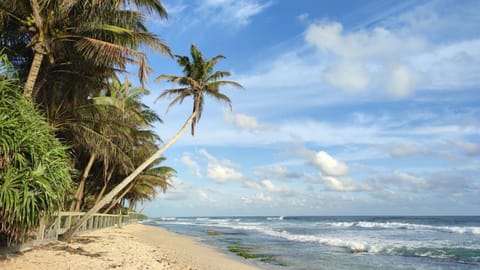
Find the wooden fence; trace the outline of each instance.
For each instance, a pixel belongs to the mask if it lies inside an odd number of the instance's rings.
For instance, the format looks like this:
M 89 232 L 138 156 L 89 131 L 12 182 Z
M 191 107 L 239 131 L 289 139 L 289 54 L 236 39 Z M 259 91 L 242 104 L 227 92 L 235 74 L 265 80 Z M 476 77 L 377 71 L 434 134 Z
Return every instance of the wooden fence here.
M 41 221 L 39 228 L 36 232 L 32 233 L 28 241 L 21 245 L 20 249 L 22 250 L 52 242 L 57 241 L 59 236 L 66 232 L 71 226 L 85 214 L 84 212 L 58 212 L 57 214 L 50 218 L 50 220 L 45 219 Z M 118 214 L 102 214 L 98 213 L 89 218 L 79 229 L 76 234 L 78 234 L 108 227 L 120 227 L 126 224 L 132 223 L 138 221 L 138 214 L 135 212 L 130 212 L 126 215 Z

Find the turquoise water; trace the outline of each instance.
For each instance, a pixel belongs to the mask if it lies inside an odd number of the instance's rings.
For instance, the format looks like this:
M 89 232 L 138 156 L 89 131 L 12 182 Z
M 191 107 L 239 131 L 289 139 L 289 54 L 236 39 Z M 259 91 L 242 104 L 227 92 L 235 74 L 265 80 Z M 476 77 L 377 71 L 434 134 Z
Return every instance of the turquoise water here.
M 444 269 L 480 269 L 480 217 L 473 217 L 215 217 L 161 218 L 149 220 L 146 224 L 163 227 L 175 232 L 191 236 L 226 253 L 234 255 L 229 249 L 241 247 L 254 257 L 249 261 L 266 269 L 300 270 L 315 269 Z

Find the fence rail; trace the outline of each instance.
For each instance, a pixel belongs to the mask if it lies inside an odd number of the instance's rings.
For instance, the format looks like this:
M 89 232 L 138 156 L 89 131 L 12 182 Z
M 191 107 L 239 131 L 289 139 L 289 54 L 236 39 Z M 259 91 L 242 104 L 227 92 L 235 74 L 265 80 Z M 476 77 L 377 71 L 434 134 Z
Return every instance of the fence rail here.
M 22 250 L 52 242 L 56 242 L 59 236 L 66 232 L 72 225 L 84 215 L 87 214 L 84 212 L 58 212 L 49 219 L 43 219 L 37 231 L 32 234 L 29 240 L 22 244 L 18 249 Z M 77 234 L 109 227 L 118 227 L 138 221 L 138 213 L 129 211 L 127 215 L 121 214 L 103 214 L 97 213 L 92 216 L 78 229 Z

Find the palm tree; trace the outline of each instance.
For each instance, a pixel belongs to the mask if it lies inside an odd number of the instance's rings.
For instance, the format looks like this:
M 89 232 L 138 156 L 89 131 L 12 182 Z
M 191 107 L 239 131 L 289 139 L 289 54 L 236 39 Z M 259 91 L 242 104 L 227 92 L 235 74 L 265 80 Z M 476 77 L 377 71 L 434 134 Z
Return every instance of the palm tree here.
M 226 95 L 219 92 L 219 87 L 227 85 L 242 88 L 237 82 L 221 80 L 223 77 L 230 76 L 230 72 L 226 71 L 212 71 L 218 60 L 226 58 L 224 56 L 218 55 L 209 60 L 204 59 L 201 53 L 193 43 L 191 46 L 191 54 L 192 60 L 187 56 L 182 56 L 176 55 L 178 64 L 183 67 L 183 72 L 185 76 L 165 75 L 161 75 L 155 79 L 158 82 L 165 80 L 174 83 L 179 84 L 181 88 L 167 89 L 158 98 L 169 97 L 174 97 L 173 101 L 169 104 L 168 108 L 178 103 L 182 103 L 185 98 L 192 97 L 194 101 L 193 106 L 191 126 L 191 133 L 194 137 L 196 123 L 197 124 L 200 119 L 203 111 L 205 96 L 209 96 L 219 101 L 227 103 L 231 109 L 231 101 Z
M 125 198 L 129 201 L 129 210 L 133 210 L 137 202 L 149 201 L 153 200 L 157 193 L 158 187 L 163 193 L 171 186 L 170 181 L 176 172 L 173 168 L 166 166 L 156 166 L 160 163 L 167 159 L 162 157 L 158 159 L 153 163 L 148 168 L 135 178 L 125 190 L 113 200 L 104 212 L 107 213 L 120 201 Z
M 137 64 L 139 68 L 139 76 L 142 84 L 149 71 L 146 61 L 145 54 L 137 49 L 143 43 L 165 54 L 171 55 L 170 49 L 156 36 L 148 32 L 143 23 L 143 17 L 139 10 L 155 13 L 164 18 L 168 17 L 166 11 L 159 0 L 106 0 L 102 1 L 94 0 L 10 0 L 0 2 L 0 30 L 2 31 L 0 45 L 12 49 L 16 54 L 16 62 L 24 62 L 33 56 L 24 89 L 24 97 L 35 97 L 38 90 L 35 86 L 45 56 L 47 56 L 50 64 L 54 64 L 56 58 L 65 47 L 77 52 L 84 58 L 96 65 L 124 70 L 127 63 Z M 26 47 L 31 48 L 32 51 L 24 51 Z M 17 51 L 23 49 L 23 53 Z
M 141 98 L 149 91 L 138 88 L 131 88 L 128 83 L 123 84 L 116 78 L 112 78 L 107 89 L 101 90 L 101 95 L 90 99 L 91 104 L 75 108 L 73 114 L 77 116 L 71 121 L 62 121 L 61 129 L 68 142 L 76 147 L 81 168 L 83 172 L 79 181 L 77 190 L 74 195 L 70 211 L 77 211 L 81 209 L 83 197 L 87 194 L 88 185 L 98 201 L 107 189 L 112 178 L 126 176 L 134 170 L 134 159 L 138 160 L 139 151 L 144 147 L 157 148 L 153 141 L 160 139 L 148 129 L 153 123 L 162 121 L 155 112 L 141 102 Z M 140 158 L 144 159 L 146 156 L 150 156 L 151 152 L 145 152 Z M 103 182 L 102 190 L 98 190 L 96 186 L 101 186 Z M 151 144 L 146 143 L 146 139 L 152 140 Z
M 224 77 L 230 76 L 230 73 L 226 71 L 215 71 L 214 68 L 218 60 L 226 57 L 218 55 L 208 60 L 205 59 L 195 45 L 191 44 L 191 59 L 187 56 L 176 55 L 178 64 L 183 67 L 184 76 L 164 75 L 157 77 L 156 81 L 166 80 L 179 85 L 180 88 L 167 89 L 158 97 L 175 97 L 169 105 L 169 108 L 175 104 L 183 102 L 185 98 L 190 97 L 193 99 L 193 109 L 191 114 L 177 133 L 156 152 L 138 167 L 127 177 L 94 206 L 66 232 L 62 235 L 61 239 L 69 241 L 80 226 L 107 203 L 109 202 L 126 187 L 143 171 L 159 158 L 173 143 L 177 141 L 190 124 L 192 135 L 194 135 L 194 131 L 203 110 L 205 96 L 209 96 L 226 103 L 231 107 L 231 100 L 224 94 L 220 92 L 220 87 L 225 86 L 230 86 L 243 88 L 239 83 L 231 81 L 220 80 Z

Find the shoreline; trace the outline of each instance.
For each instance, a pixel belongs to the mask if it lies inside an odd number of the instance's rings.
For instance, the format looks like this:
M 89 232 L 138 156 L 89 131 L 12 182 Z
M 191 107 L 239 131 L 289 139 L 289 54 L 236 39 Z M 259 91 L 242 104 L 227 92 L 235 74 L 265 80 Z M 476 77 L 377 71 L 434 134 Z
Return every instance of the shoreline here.
M 5 259 L 0 260 L 0 269 L 32 269 L 36 270 L 59 269 L 143 269 L 176 270 L 263 270 L 241 258 L 235 258 L 198 242 L 195 238 L 171 232 L 163 228 L 140 224 L 131 224 L 120 228 L 107 228 L 82 234 L 76 237 L 72 243 L 59 242 L 40 247 L 18 254 L 7 255 Z

